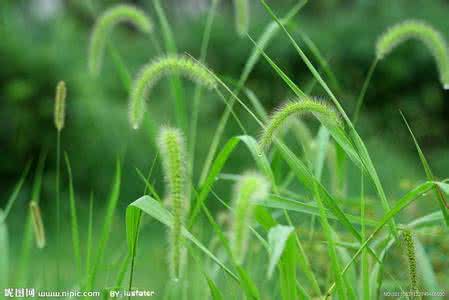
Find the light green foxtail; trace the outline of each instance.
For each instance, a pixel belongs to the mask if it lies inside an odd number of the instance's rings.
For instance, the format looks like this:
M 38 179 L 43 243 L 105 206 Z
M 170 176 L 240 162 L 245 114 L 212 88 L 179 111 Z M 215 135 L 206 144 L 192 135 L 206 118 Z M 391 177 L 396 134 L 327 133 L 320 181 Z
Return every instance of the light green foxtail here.
M 160 131 L 158 138 L 158 144 L 163 166 L 166 183 L 167 197 L 167 202 L 171 210 L 173 217 L 173 225 L 169 233 L 169 255 L 168 259 L 170 267 L 170 274 L 173 279 L 178 279 L 182 276 L 183 267 L 185 263 L 186 249 L 184 245 L 184 240 L 182 234 L 182 228 L 189 210 L 189 199 L 187 185 L 187 176 L 185 144 L 183 136 L 180 130 L 168 127 L 163 127 Z
M 250 17 L 250 13 L 249 0 L 234 0 L 234 6 L 235 22 L 236 30 L 239 36 L 244 36 L 248 32 Z
M 65 120 L 65 107 L 66 95 L 67 91 L 66 90 L 66 86 L 64 81 L 61 81 L 57 84 L 55 97 L 54 112 L 54 120 L 55 126 L 58 131 L 60 131 L 64 128 Z
M 116 24 L 123 22 L 128 22 L 134 25 L 139 30 L 144 33 L 150 33 L 152 30 L 152 23 L 147 15 L 141 10 L 131 5 L 119 4 L 108 9 L 99 16 L 96 21 L 91 34 L 88 55 L 88 63 L 89 71 L 96 76 L 100 71 L 104 50 L 109 33 L 110 33 Z
M 407 255 L 409 266 L 409 275 L 410 279 L 411 289 L 413 292 L 418 291 L 417 276 L 417 271 L 416 256 L 415 247 L 413 239 L 413 235 L 411 231 L 409 229 L 405 229 L 403 232 L 403 236 L 405 244 Z
M 44 225 L 42 219 L 41 212 L 38 204 L 34 201 L 30 202 L 30 212 L 33 226 L 35 235 L 36 244 L 39 249 L 41 249 L 45 247 L 46 243 L 46 239 Z
M 321 120 L 321 122 L 328 124 L 339 124 L 340 120 L 335 110 L 328 105 L 314 99 L 308 97 L 300 100 L 291 101 L 282 106 L 273 113 L 269 119 L 268 123 L 265 126 L 259 139 L 259 146 L 261 151 L 269 148 L 276 133 L 288 120 L 290 117 L 307 113 L 311 113 Z
M 238 264 L 242 264 L 246 255 L 249 240 L 250 226 L 252 222 L 253 213 L 256 201 L 265 199 L 269 195 L 270 186 L 269 181 L 263 176 L 254 172 L 245 172 L 235 185 L 232 207 L 233 212 L 230 229 L 230 244 L 233 255 Z
M 184 56 L 177 56 L 173 55 L 158 59 L 142 67 L 132 84 L 130 93 L 129 108 L 129 117 L 131 124 L 134 129 L 138 129 L 143 119 L 145 108 L 145 100 L 149 95 L 151 89 L 163 75 L 178 74 L 184 76 L 201 85 L 207 88 L 212 89 L 217 86 L 216 78 L 206 67 L 192 59 Z
M 376 46 L 376 53 L 377 59 L 382 59 L 392 51 L 397 46 L 410 39 L 416 39 L 420 41 L 428 48 L 435 60 L 439 73 L 440 79 L 443 85 L 444 89 L 449 89 L 449 52 L 448 45 L 440 32 L 436 30 L 431 26 L 422 21 L 408 20 L 394 26 L 387 30 L 378 40 Z

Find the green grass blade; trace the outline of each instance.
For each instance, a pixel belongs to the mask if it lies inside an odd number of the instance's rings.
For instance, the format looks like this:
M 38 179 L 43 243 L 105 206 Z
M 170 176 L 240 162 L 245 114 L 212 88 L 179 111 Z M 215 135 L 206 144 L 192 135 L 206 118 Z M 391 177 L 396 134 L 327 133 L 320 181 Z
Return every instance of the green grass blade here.
M 278 26 L 269 24 L 264 30 L 257 42 L 257 47 L 254 47 L 248 59 L 240 76 L 237 86 L 233 92 L 226 87 L 232 96 L 229 101 L 226 102 L 227 106 L 220 120 L 214 135 L 214 137 L 201 172 L 199 184 L 202 185 L 210 169 L 212 161 L 215 155 L 220 140 L 222 136 L 229 117 L 232 111 L 235 100 L 238 100 L 237 96 L 260 57 L 259 49 L 262 49 L 268 46 L 272 39 L 279 30 Z M 297 14 L 307 1 L 300 1 L 287 13 L 282 22 L 287 23 Z
M 9 248 L 8 235 L 8 231 L 4 216 L 4 212 L 0 209 L 0 218 L 2 219 L 0 222 L 0 253 L 2 253 L 0 256 L 0 288 L 4 288 L 8 287 L 9 279 Z
M 328 243 L 328 251 L 330 259 L 331 268 L 336 284 L 337 291 L 338 295 L 338 299 L 343 300 L 347 298 L 343 276 L 340 271 L 341 269 L 340 263 L 337 254 L 336 250 L 336 246 L 333 232 L 328 220 L 324 205 L 321 199 L 320 192 L 316 183 L 314 183 L 314 196 L 320 211 L 320 219 L 321 223 L 326 239 Z
M 362 253 L 360 274 L 361 272 L 361 295 L 364 300 L 370 300 L 369 272 L 369 267 L 368 254 L 365 248 Z M 364 187 L 364 178 L 362 173 L 361 178 L 361 201 L 360 210 L 361 232 L 361 236 L 363 241 L 365 240 L 366 236 L 366 201 Z
M 428 181 L 434 181 L 434 176 L 428 163 L 414 135 L 414 134 L 405 117 L 401 111 L 401 115 L 409 131 L 414 143 L 416 148 L 423 167 Z M 449 214 L 448 212 L 449 206 L 441 190 L 440 185 L 437 184 L 435 187 L 435 194 L 437 199 L 446 224 L 449 228 Z
M 361 108 L 363 104 L 368 86 L 373 74 L 378 61 L 377 59 L 374 59 L 370 67 L 366 78 L 364 82 L 356 103 L 356 107 L 353 114 L 352 121 L 353 119 L 353 124 L 356 124 L 358 120 Z
M 19 180 L 16 184 L 13 190 L 6 203 L 7 203 L 5 208 L 0 219 L 1 220 L 0 222 L 2 223 L 5 221 L 9 214 L 13 206 L 19 195 L 26 177 L 27 176 L 31 165 L 31 161 L 27 163 L 25 168 Z
M 165 225 L 171 227 L 173 223 L 173 216 L 163 207 L 161 203 L 154 199 L 149 196 L 143 196 L 129 205 L 128 207 L 135 207 L 139 209 L 143 212 L 149 215 Z M 209 257 L 227 273 L 233 278 L 238 281 L 238 277 L 231 271 L 213 254 L 194 236 L 184 227 L 182 232 L 185 237 L 191 241 L 204 253 Z M 132 230 L 128 231 L 132 233 Z
M 31 251 L 32 247 L 33 237 L 33 232 L 31 216 L 27 214 L 26 220 L 24 228 L 23 227 L 24 232 L 21 244 L 20 256 L 18 266 L 17 278 L 15 280 L 16 284 L 23 286 L 27 286 L 29 273 L 28 271 Z M 46 151 L 42 151 L 40 155 L 33 181 L 31 196 L 31 201 L 38 203 L 40 202 L 40 198 L 42 183 L 43 173 L 45 165 L 46 159 Z
M 434 182 L 425 182 L 407 193 L 403 197 L 397 201 L 390 211 L 384 215 L 384 216 L 379 222 L 379 224 L 373 232 L 369 236 L 361 245 L 350 261 L 345 267 L 342 272 L 342 276 L 355 261 L 361 253 L 363 251 L 386 224 L 412 202 L 430 190 L 434 188 L 435 184 Z M 328 291 L 328 295 L 334 288 L 335 284 L 332 284 Z
M 281 257 L 279 266 L 280 270 L 280 276 L 279 281 L 281 288 L 281 294 L 283 300 L 294 300 L 298 299 L 297 280 L 297 276 L 296 272 L 297 266 L 297 245 L 295 237 L 292 233 L 287 237 L 285 248 L 283 252 Z
M 291 43 L 314 77 L 327 93 L 342 116 L 349 130 L 349 135 L 361 160 L 365 166 L 369 176 L 375 187 L 382 204 L 384 212 L 386 213 L 390 211 L 390 206 L 387 200 L 386 196 L 379 178 L 365 145 L 355 129 L 352 123 L 337 99 L 316 69 L 302 50 L 297 44 L 293 38 L 268 5 L 265 0 L 259 0 L 270 15 L 278 24 L 286 35 Z M 393 219 L 390 222 L 390 229 L 396 237 L 398 234 L 396 225 Z M 295 93 L 297 93 L 297 89 L 292 88 Z M 298 95 L 303 94 L 302 90 Z M 290 83 L 291 80 L 287 79 Z
M 78 222 L 76 203 L 74 190 L 73 185 L 73 180 L 71 167 L 69 159 L 67 153 L 64 153 L 64 157 L 65 159 L 68 176 L 69 184 L 69 192 L 70 212 L 71 226 L 73 254 L 75 259 L 76 267 L 77 268 L 81 269 L 81 257 L 80 242 Z
M 432 266 L 429 255 L 425 251 L 424 247 L 416 236 L 414 240 L 415 244 L 416 257 L 417 265 L 417 270 L 420 274 L 420 278 L 422 279 L 423 284 L 423 288 L 428 291 L 441 291 L 437 278 Z M 439 297 L 434 297 L 435 300 Z
M 121 162 L 117 161 L 116 166 L 116 170 L 115 174 L 112 188 L 107 203 L 107 207 L 105 215 L 104 220 L 102 231 L 99 244 L 92 268 L 89 273 L 87 283 L 86 289 L 89 290 L 94 286 L 98 270 L 105 252 L 108 240 L 111 232 L 111 228 L 115 210 L 119 199 L 120 190 L 121 174 L 121 170 L 120 163 Z
M 224 299 L 219 288 L 217 287 L 212 279 L 204 273 L 203 274 L 206 279 L 207 283 L 209 287 L 210 293 L 213 300 L 224 300 Z
M 272 277 L 274 270 L 277 265 L 286 246 L 287 241 L 290 235 L 294 230 L 294 228 L 289 226 L 277 225 L 269 230 L 268 235 L 268 242 L 270 247 L 269 256 L 269 260 L 267 272 L 267 277 L 270 278 Z
M 249 151 L 261 172 L 270 179 L 274 184 L 274 176 L 271 171 L 270 165 L 267 158 L 264 154 L 260 155 L 258 148 L 257 141 L 250 136 L 243 135 L 231 138 L 225 145 L 217 156 L 210 169 L 203 184 L 200 187 L 194 208 L 191 215 L 189 223 L 189 228 L 193 225 L 202 205 L 211 191 L 212 186 L 216 180 L 217 177 L 221 171 L 230 155 L 231 155 L 239 143 L 242 142 Z
M 271 196 L 267 199 L 260 200 L 256 203 L 260 206 L 271 208 L 284 209 L 290 211 L 298 212 L 314 216 L 319 216 L 319 208 L 315 204 L 308 202 L 304 202 L 277 195 L 269 195 Z M 360 217 L 344 213 L 346 217 L 350 223 L 356 225 L 360 225 L 361 223 Z M 339 218 L 333 214 L 332 210 L 326 209 L 326 213 L 328 214 L 328 218 L 334 220 L 339 220 Z M 376 221 L 369 219 L 365 219 L 365 224 L 371 227 L 375 227 L 378 223 Z
M 93 194 L 91 194 L 89 200 L 89 213 L 88 220 L 87 235 L 86 256 L 85 268 L 85 272 L 87 275 L 91 267 L 91 258 L 92 250 L 93 230 L 93 207 L 94 199 Z

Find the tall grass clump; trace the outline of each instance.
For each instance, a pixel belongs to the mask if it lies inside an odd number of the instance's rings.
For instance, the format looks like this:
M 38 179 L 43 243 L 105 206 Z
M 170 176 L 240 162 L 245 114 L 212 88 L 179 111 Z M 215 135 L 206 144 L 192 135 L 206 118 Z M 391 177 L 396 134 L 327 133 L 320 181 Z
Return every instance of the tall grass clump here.
M 116 25 L 123 22 L 129 22 L 142 32 L 147 34 L 152 31 L 152 23 L 149 17 L 141 10 L 131 5 L 120 4 L 108 9 L 99 16 L 96 21 L 91 34 L 88 52 L 88 66 L 90 73 L 97 76 L 100 70 L 105 46 L 107 42 L 107 38 L 109 34 Z
M 261 134 L 259 140 L 260 150 L 266 150 L 270 145 L 277 132 L 285 123 L 289 118 L 295 115 L 301 115 L 307 113 L 311 113 L 320 119 L 320 120 L 329 124 L 339 124 L 339 119 L 338 114 L 329 105 L 311 98 L 303 98 L 303 99 L 291 101 L 277 109 L 270 117 Z
M 160 131 L 158 138 L 158 145 L 161 156 L 166 183 L 167 203 L 171 210 L 173 217 L 173 225 L 169 233 L 169 262 L 171 277 L 176 280 L 181 277 L 186 257 L 186 250 L 182 234 L 182 228 L 189 210 L 190 205 L 187 190 L 187 172 L 185 146 L 185 142 L 182 133 L 177 128 L 163 127 Z
M 192 59 L 184 56 L 173 55 L 154 60 L 154 61 L 142 67 L 132 85 L 130 93 L 129 108 L 129 116 L 132 127 L 138 129 L 143 119 L 145 108 L 145 100 L 149 95 L 151 89 L 163 75 L 177 74 L 182 75 L 203 86 L 210 89 L 214 89 L 217 85 L 216 79 L 206 67 Z
M 416 20 L 408 20 L 394 26 L 387 30 L 378 40 L 376 46 L 376 55 L 378 60 L 382 59 L 398 46 L 404 42 L 411 39 L 416 39 L 420 41 L 428 48 L 435 60 L 439 73 L 440 79 L 443 85 L 444 89 L 449 89 L 449 53 L 448 46 L 442 34 L 431 26 L 422 21 Z
M 45 247 L 46 243 L 45 231 L 41 213 L 39 205 L 34 201 L 33 201 L 31 202 L 30 203 L 30 212 L 34 231 L 36 244 L 39 249 L 41 249 Z
M 248 246 L 250 228 L 252 221 L 254 208 L 256 204 L 255 202 L 259 200 L 265 199 L 268 195 L 270 188 L 270 184 L 268 180 L 260 174 L 253 172 L 245 172 L 239 179 L 234 188 L 234 191 L 232 207 L 233 213 L 231 223 L 230 235 L 231 249 L 234 257 L 238 264 L 243 264 L 246 254 Z
M 247 34 L 249 26 L 250 14 L 249 0 L 234 0 L 233 3 L 234 3 L 234 7 L 235 21 L 236 30 L 239 36 L 243 36 Z

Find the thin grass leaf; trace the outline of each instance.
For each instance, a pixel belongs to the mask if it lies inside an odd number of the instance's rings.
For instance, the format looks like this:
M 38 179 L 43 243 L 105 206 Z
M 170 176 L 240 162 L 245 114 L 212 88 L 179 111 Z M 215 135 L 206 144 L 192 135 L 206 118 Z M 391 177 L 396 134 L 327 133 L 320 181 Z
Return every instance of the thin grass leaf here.
M 29 273 L 28 269 L 30 265 L 30 260 L 33 238 L 33 231 L 32 224 L 31 215 L 28 214 L 26 218 L 23 237 L 21 243 L 21 248 L 19 257 L 18 270 L 18 277 L 13 281 L 23 286 L 27 286 Z M 46 151 L 42 151 L 40 155 L 36 169 L 32 186 L 31 200 L 38 204 L 40 201 L 40 196 L 42 183 L 43 173 L 45 165 L 46 159 Z
M 280 259 L 279 265 L 280 273 L 279 283 L 281 287 L 281 294 L 283 300 L 294 300 L 298 299 L 298 292 L 297 285 L 299 285 L 297 281 L 297 276 L 296 272 L 297 266 L 297 258 L 298 244 L 296 243 L 295 234 L 289 234 L 286 241 L 284 250 Z
M 173 216 L 157 201 L 149 196 L 143 196 L 130 204 L 127 209 L 131 209 L 137 208 L 154 218 L 165 225 L 171 227 L 173 223 Z M 182 229 L 182 233 L 185 237 L 191 241 L 204 253 L 208 256 L 227 273 L 233 278 L 238 281 L 238 277 L 231 271 L 214 255 L 204 246 L 202 244 L 199 240 L 183 227 Z M 126 232 L 132 233 L 134 229 L 131 229 Z M 132 239 L 129 236 L 128 240 Z
M 87 234 L 86 255 L 85 270 L 85 272 L 87 275 L 91 267 L 91 258 L 92 250 L 93 230 L 93 207 L 94 199 L 93 194 L 91 194 L 89 200 L 89 214 L 88 221 Z
M 352 123 L 337 99 L 316 69 L 302 50 L 297 44 L 293 38 L 268 5 L 265 0 L 259 0 L 266 10 L 282 29 L 310 71 L 329 96 L 343 118 L 348 128 L 350 137 L 360 159 L 363 163 L 369 176 L 375 187 L 379 197 L 380 197 L 384 212 L 386 213 L 391 210 L 381 183 L 365 145 L 355 129 Z M 283 72 L 274 66 L 272 60 L 268 58 L 268 56 L 264 55 L 267 60 L 278 72 L 285 81 L 299 97 L 303 96 L 304 94 Z M 390 229 L 396 237 L 398 233 L 394 220 L 390 220 Z
M 424 290 L 431 291 L 442 291 L 438 283 L 437 277 L 431 263 L 430 257 L 427 253 L 419 239 L 415 236 L 414 242 L 415 244 L 415 249 L 417 265 L 418 272 L 423 283 Z M 433 297 L 436 299 L 438 297 Z
M 219 288 L 216 285 L 212 279 L 203 272 L 203 275 L 206 279 L 207 283 L 209 287 L 210 293 L 213 300 L 224 300 L 224 299 Z
M 100 240 L 95 258 L 93 262 L 92 270 L 89 270 L 87 283 L 86 286 L 86 290 L 90 290 L 94 286 L 98 270 L 99 267 L 104 256 L 107 244 L 111 231 L 112 223 L 116 207 L 118 202 L 120 192 L 121 172 L 121 168 L 120 163 L 118 160 L 116 163 L 116 169 L 112 188 L 107 202 L 107 206 L 101 235 Z
M 407 121 L 405 117 L 401 111 L 401 115 L 409 131 L 414 143 L 418 153 L 420 160 L 425 172 L 428 181 L 434 181 L 434 176 L 432 171 L 415 137 L 412 130 Z M 445 220 L 446 226 L 449 226 L 449 211 L 448 213 L 449 206 L 442 192 L 439 183 L 435 187 L 435 194 L 439 204 L 440 208 Z
M 70 213 L 71 226 L 72 240 L 72 247 L 76 265 L 77 268 L 81 268 L 81 256 L 80 243 L 79 230 L 77 212 L 75 196 L 73 185 L 73 180 L 71 167 L 69 159 L 67 153 L 64 153 L 65 157 L 66 166 L 68 174 L 69 186 L 69 191 Z
M 362 244 L 350 261 L 341 272 L 342 276 L 355 261 L 361 253 L 388 222 L 398 214 L 406 207 L 412 202 L 416 200 L 421 196 L 435 187 L 435 182 L 425 182 L 407 193 L 403 197 L 398 200 L 392 208 L 379 222 L 379 224 L 376 228 Z M 332 284 L 327 293 L 328 296 L 333 290 L 336 284 Z
M 9 279 L 9 248 L 8 231 L 7 226 L 5 220 L 5 216 L 4 212 L 0 209 L 0 218 L 2 219 L 0 222 L 0 253 L 2 253 L 0 256 L 0 287 L 8 287 Z
M 269 260 L 267 272 L 267 276 L 269 279 L 272 277 L 274 270 L 277 265 L 286 246 L 286 243 L 290 235 L 294 230 L 294 228 L 289 226 L 277 225 L 269 230 L 268 235 L 268 242 L 270 246 L 269 256 Z
M 30 160 L 26 165 L 19 180 L 16 184 L 13 190 L 6 203 L 7 203 L 0 219 L 0 223 L 1 223 L 5 222 L 12 208 L 20 193 L 21 189 L 30 169 L 31 164 Z
M 207 198 L 217 177 L 221 171 L 230 156 L 241 141 L 249 151 L 256 163 L 259 169 L 273 184 L 273 189 L 276 190 L 274 182 L 274 176 L 271 171 L 270 165 L 265 155 L 260 155 L 258 148 L 257 141 L 250 136 L 243 135 L 245 136 L 237 136 L 230 139 L 224 146 L 221 151 L 217 156 L 211 167 L 203 184 L 200 186 L 196 202 L 189 221 L 189 229 L 193 224 L 201 208 L 201 206 Z

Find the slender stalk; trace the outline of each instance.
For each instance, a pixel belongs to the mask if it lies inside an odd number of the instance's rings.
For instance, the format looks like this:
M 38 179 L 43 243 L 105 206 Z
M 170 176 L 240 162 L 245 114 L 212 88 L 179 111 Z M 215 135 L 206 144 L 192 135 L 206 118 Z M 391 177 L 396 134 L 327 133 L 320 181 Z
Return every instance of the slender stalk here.
M 60 262 L 59 258 L 60 248 L 60 232 L 61 234 L 60 225 L 60 153 L 61 135 L 61 131 L 57 129 L 57 138 L 56 161 L 56 183 L 55 181 L 56 187 L 56 218 L 57 226 L 56 247 L 57 251 L 56 255 L 57 275 L 57 284 L 59 287 L 60 281 Z
M 189 147 L 188 155 L 190 155 L 189 164 L 189 174 L 193 175 L 194 168 L 196 136 L 197 132 L 199 110 L 202 93 L 202 88 L 200 84 L 196 84 L 193 102 L 192 115 L 189 140 L 190 140 Z M 211 31 L 217 7 L 219 0 L 213 0 L 207 17 L 206 26 L 205 26 L 201 45 L 200 56 L 199 60 L 203 63 L 206 60 Z
M 365 247 L 362 253 L 361 262 L 361 274 L 362 290 L 361 294 L 363 295 L 363 299 L 369 300 L 370 294 L 369 271 L 368 253 Z M 365 215 L 366 213 L 366 200 L 364 194 L 364 177 L 362 171 L 361 178 L 361 204 L 360 213 L 361 233 L 362 241 L 365 241 L 366 235 Z
M 352 120 L 354 125 L 357 123 L 362 105 L 364 101 L 365 96 L 368 86 L 370 82 L 376 66 L 378 62 L 378 58 L 375 58 L 371 64 L 368 73 L 361 90 L 357 100 L 356 107 L 353 116 Z

